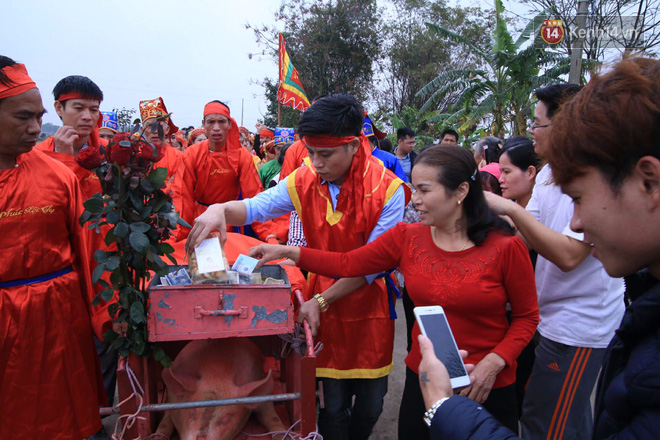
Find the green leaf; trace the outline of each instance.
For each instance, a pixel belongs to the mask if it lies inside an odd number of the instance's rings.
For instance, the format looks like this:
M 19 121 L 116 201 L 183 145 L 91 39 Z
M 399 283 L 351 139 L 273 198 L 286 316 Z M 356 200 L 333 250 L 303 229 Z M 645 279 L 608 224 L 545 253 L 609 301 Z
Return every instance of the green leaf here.
M 140 181 L 140 187 L 144 192 L 146 194 L 150 195 L 157 189 L 153 187 L 153 185 L 146 179 L 144 179 Z
M 79 224 L 82 226 L 89 220 L 92 215 L 92 212 L 85 210 L 87 211 L 84 211 L 79 220 Z
M 176 265 L 178 264 L 175 258 L 170 254 L 165 254 L 165 255 L 172 263 L 172 264 Z
M 105 263 L 108 259 L 110 255 L 109 253 L 102 250 L 96 250 L 94 253 L 94 260 L 98 263 Z
M 113 256 L 109 258 L 108 259 L 105 263 L 106 270 L 110 271 L 114 271 L 119 265 L 121 260 L 119 256 Z
M 112 210 L 107 213 L 106 218 L 107 222 L 111 224 L 116 224 L 118 223 L 120 219 L 120 215 L 118 211 L 116 210 Z
M 149 206 L 151 206 L 154 213 L 155 212 L 159 212 L 162 207 L 167 203 L 168 199 L 168 197 L 164 196 L 156 196 L 149 201 Z
M 110 230 L 109 230 L 106 235 L 104 240 L 107 246 L 108 245 L 109 246 L 116 241 L 116 237 L 114 233 L 114 229 L 116 229 L 114 228 Z
M 103 337 L 106 342 L 110 342 L 116 340 L 119 336 L 120 335 L 112 330 L 106 330 L 108 331 L 104 332 Z
M 135 323 L 140 323 L 144 322 L 145 318 L 144 309 L 142 304 L 138 302 L 135 302 L 131 305 L 130 310 L 130 319 Z
M 103 202 L 104 201 L 93 198 L 91 198 L 82 203 L 84 204 L 83 205 L 88 212 L 94 213 L 101 212 L 103 208 Z
M 100 294 L 98 294 L 92 299 L 91 304 L 93 306 L 95 306 L 99 304 L 101 299 Z
M 174 252 L 175 249 L 168 243 L 159 243 L 158 246 L 159 250 L 164 254 L 169 254 L 173 252 Z
M 117 303 L 113 303 L 108 306 L 108 311 L 109 315 L 113 318 L 115 318 L 119 310 L 120 305 Z
M 143 222 L 137 222 L 135 223 L 130 224 L 130 229 L 134 232 L 144 233 L 150 230 L 152 226 L 148 224 Z
M 141 211 L 141 217 L 142 219 L 146 219 L 150 216 L 152 212 L 152 208 L 149 206 L 144 206 L 144 207 Z
M 161 365 L 165 368 L 169 368 L 172 364 L 172 359 L 167 356 L 161 360 Z
M 147 176 L 147 180 L 152 184 L 154 188 L 161 188 L 163 185 L 167 177 L 167 172 L 168 172 L 167 168 L 160 167 L 155 169 Z
M 185 220 L 181 217 L 179 217 L 176 222 L 177 224 L 187 228 L 192 229 L 192 226 Z
M 160 348 L 156 348 L 154 352 L 154 360 L 160 362 L 166 355 L 163 349 L 159 347 Z
M 112 342 L 112 346 L 111 344 L 112 349 L 116 349 L 119 350 L 123 344 L 123 340 L 126 338 L 120 337 L 116 337 Z
M 95 284 L 100 278 L 104 272 L 105 270 L 105 266 L 104 264 L 100 264 L 93 270 L 92 275 L 92 283 Z
M 146 235 L 140 232 L 132 232 L 129 237 L 129 242 L 134 249 L 141 254 L 145 254 L 149 248 L 150 242 Z
M 127 234 L 129 229 L 128 225 L 124 222 L 120 222 L 113 228 L 114 236 L 115 236 L 119 238 L 125 238 Z
M 114 289 L 105 289 L 99 292 L 102 298 L 105 302 L 109 302 L 113 297 Z

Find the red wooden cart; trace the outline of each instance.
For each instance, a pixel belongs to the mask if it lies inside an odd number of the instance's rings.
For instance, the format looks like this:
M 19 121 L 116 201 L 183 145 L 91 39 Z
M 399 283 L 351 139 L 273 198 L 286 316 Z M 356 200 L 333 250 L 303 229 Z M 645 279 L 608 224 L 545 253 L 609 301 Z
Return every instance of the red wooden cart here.
M 127 358 L 120 358 L 118 370 L 118 386 L 119 402 L 129 399 L 118 409 L 122 416 L 134 414 L 140 409 L 140 416 L 126 432 L 125 438 L 146 438 L 155 431 L 164 411 L 170 409 L 271 401 L 278 402 L 276 409 L 284 422 L 292 425 L 299 421 L 294 430 L 303 437 L 316 430 L 316 399 L 315 376 L 316 360 L 311 332 L 308 323 L 304 323 L 306 350 L 302 355 L 292 348 L 282 357 L 282 348 L 286 342 L 279 336 L 294 333 L 295 319 L 290 285 L 284 271 L 279 265 L 267 265 L 262 268 L 262 276 L 285 279 L 286 285 L 208 285 L 162 286 L 153 283 L 150 287 L 150 309 L 148 313 L 149 341 L 159 343 L 172 359 L 189 340 L 199 339 L 237 337 L 248 337 L 260 347 L 266 356 L 266 368 L 273 369 L 276 385 L 273 395 L 211 401 L 164 404 L 164 386 L 161 380 L 162 367 L 159 362 L 132 355 Z M 140 386 L 143 391 L 142 402 L 137 398 L 128 399 Z M 297 289 L 293 296 L 302 305 L 303 297 Z

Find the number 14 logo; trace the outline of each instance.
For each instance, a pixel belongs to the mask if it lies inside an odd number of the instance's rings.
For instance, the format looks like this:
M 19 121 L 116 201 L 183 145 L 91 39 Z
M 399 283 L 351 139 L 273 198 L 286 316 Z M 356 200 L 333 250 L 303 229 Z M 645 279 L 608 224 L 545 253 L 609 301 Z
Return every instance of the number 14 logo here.
M 563 39 L 564 35 L 564 30 L 562 20 L 544 20 L 541 29 L 541 36 L 544 41 L 549 44 L 557 44 Z

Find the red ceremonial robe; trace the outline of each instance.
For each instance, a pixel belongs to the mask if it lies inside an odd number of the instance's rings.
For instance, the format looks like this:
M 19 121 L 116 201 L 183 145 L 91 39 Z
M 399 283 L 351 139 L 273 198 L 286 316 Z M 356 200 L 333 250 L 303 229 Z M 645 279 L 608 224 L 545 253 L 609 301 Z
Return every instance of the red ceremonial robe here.
M 102 427 L 98 409 L 106 400 L 92 334 L 89 310 L 89 303 L 94 294 L 91 285 L 89 262 L 86 253 L 86 236 L 78 223 L 82 210 L 83 196 L 75 176 L 62 164 L 37 151 L 17 156 L 18 167 L 0 171 L 0 251 L 4 257 L 0 269 L 0 283 L 44 276 L 73 265 L 72 271 L 48 280 L 11 287 L 0 287 L 0 439 L 63 439 L 79 440 L 97 432 Z
M 348 179 L 343 182 L 337 206 L 337 210 L 333 211 L 330 194 L 327 187 L 316 174 L 313 166 L 300 167 L 290 175 L 287 182 L 289 194 L 302 223 L 309 248 L 341 252 L 355 249 L 366 244 L 370 234 L 378 222 L 383 208 L 403 182 L 382 166 L 371 160 L 362 153 L 362 165 L 355 180 L 355 200 L 350 200 L 347 212 L 340 212 L 341 191 L 347 191 Z M 316 339 L 324 344 L 324 348 L 317 357 L 317 376 L 339 379 L 376 378 L 385 376 L 391 373 L 394 331 L 394 321 L 390 319 L 387 293 L 383 279 L 379 278 L 333 303 L 327 311 L 321 314 L 321 323 Z M 308 300 L 314 293 L 322 293 L 337 280 L 310 273 L 308 279 Z M 357 154 L 352 166 L 356 166 L 359 158 Z
M 54 137 L 50 137 L 35 146 L 34 149 L 42 152 L 67 166 L 74 174 L 78 180 L 83 193 L 82 203 L 97 193 L 102 193 L 101 185 L 97 175 L 93 172 L 79 165 L 74 156 L 54 151 Z M 98 234 L 92 229 L 88 229 L 86 225 L 82 227 L 88 236 L 87 240 L 88 246 L 88 257 L 90 270 L 93 270 L 98 264 L 94 259 L 94 252 L 99 249 L 106 251 L 116 250 L 116 245 L 106 246 L 104 238 L 113 225 L 104 225 L 100 227 L 102 234 Z M 92 317 L 94 329 L 97 337 L 102 340 L 102 336 L 105 331 L 111 328 L 111 317 L 107 311 L 109 304 L 102 300 L 99 304 L 93 307 Z M 110 272 L 104 272 L 102 277 L 106 282 L 110 283 Z M 103 288 L 97 283 L 94 287 L 97 292 Z M 107 145 L 107 141 L 99 138 L 101 145 Z
M 178 171 L 183 157 L 183 153 L 175 148 L 168 144 L 165 144 L 164 151 L 164 157 L 154 165 L 154 168 L 167 168 L 168 171 L 164 191 L 169 194 L 173 187 L 176 174 Z
M 284 159 L 280 173 L 280 180 L 291 174 L 294 170 L 301 166 L 304 158 L 308 157 L 306 146 L 302 140 L 298 140 L 291 145 L 287 150 Z
M 195 218 L 202 214 L 211 204 L 220 203 L 239 199 L 239 194 L 244 199 L 251 198 L 264 190 L 251 155 L 244 147 L 229 147 L 229 143 L 220 151 L 212 153 L 209 149 L 209 141 L 205 140 L 192 146 L 184 152 L 182 162 L 175 179 L 174 190 L 174 201 L 176 210 L 180 212 L 181 217 L 192 225 Z M 261 239 L 265 239 L 269 233 L 270 223 L 255 223 L 251 226 Z M 188 236 L 190 229 L 179 226 L 177 234 L 177 240 L 183 240 Z

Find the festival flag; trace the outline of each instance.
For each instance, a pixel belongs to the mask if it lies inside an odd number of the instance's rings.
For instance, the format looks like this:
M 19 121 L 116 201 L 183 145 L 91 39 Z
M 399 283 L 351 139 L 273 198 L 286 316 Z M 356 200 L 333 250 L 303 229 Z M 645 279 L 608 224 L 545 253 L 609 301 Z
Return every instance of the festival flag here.
M 279 78 L 277 98 L 281 104 L 290 106 L 301 111 L 305 111 L 310 105 L 308 98 L 307 98 L 303 87 L 300 81 L 299 74 L 291 62 L 285 48 L 285 42 L 283 36 L 279 33 Z

